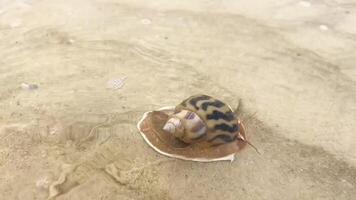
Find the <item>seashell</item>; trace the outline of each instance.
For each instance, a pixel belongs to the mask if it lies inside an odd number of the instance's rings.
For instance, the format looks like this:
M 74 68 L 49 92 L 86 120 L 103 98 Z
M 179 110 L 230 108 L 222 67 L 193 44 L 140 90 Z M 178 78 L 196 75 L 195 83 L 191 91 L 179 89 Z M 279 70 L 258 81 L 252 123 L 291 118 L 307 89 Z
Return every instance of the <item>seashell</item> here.
M 182 110 L 175 113 L 170 117 L 170 118 L 165 124 L 163 128 L 163 130 L 173 135 L 177 138 L 186 143 L 195 143 L 198 141 L 207 134 L 207 129 L 206 125 L 202 119 L 195 113 L 191 111 L 186 110 Z
M 125 81 L 127 77 L 126 76 L 122 78 L 110 79 L 107 83 L 106 88 L 109 89 L 113 89 L 115 90 L 120 89 L 124 86 L 125 82 Z
M 21 83 L 21 88 L 25 90 L 28 90 L 29 91 L 38 89 L 38 85 L 34 84 Z
M 198 94 L 190 97 L 183 101 L 175 107 L 165 107 L 155 111 L 146 112 L 138 124 L 138 128 L 145 141 L 156 151 L 164 155 L 175 158 L 186 160 L 206 162 L 214 161 L 227 160 L 233 161 L 236 153 L 244 148 L 248 144 L 252 145 L 246 140 L 245 129 L 243 125 L 229 105 L 217 99 L 207 95 L 202 95 Z

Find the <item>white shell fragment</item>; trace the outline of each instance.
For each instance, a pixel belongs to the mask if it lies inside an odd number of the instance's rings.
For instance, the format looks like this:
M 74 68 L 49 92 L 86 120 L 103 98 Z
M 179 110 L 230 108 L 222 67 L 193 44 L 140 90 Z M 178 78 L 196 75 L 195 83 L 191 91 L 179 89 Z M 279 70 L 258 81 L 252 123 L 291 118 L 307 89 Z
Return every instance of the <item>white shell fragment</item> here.
M 299 4 L 300 5 L 304 7 L 310 7 L 311 5 L 312 4 L 308 1 L 300 1 Z
M 21 83 L 21 88 L 25 90 L 34 90 L 38 89 L 38 85 L 35 84 Z
M 113 90 L 121 89 L 124 85 L 125 81 L 127 77 L 122 77 L 124 78 L 119 78 L 111 79 L 107 82 L 107 86 L 105 86 L 109 89 L 115 89 Z
M 48 189 L 50 185 L 50 180 L 48 176 L 44 176 L 46 177 L 42 177 L 36 181 L 36 187 L 43 189 Z
M 142 24 L 147 25 L 151 24 L 152 21 L 150 19 L 144 18 L 146 19 L 142 19 L 141 22 Z
M 320 25 L 319 28 L 319 29 L 323 31 L 327 31 L 329 29 L 328 26 L 324 25 Z

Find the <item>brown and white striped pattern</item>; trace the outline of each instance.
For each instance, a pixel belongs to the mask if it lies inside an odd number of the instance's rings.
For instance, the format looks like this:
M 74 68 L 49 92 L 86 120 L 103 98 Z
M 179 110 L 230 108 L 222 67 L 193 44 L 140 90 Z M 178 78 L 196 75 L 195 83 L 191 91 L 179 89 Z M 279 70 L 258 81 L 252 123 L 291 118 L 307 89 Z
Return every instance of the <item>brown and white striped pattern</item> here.
M 219 100 L 214 98 L 207 95 L 195 95 L 190 97 L 185 100 L 175 108 L 176 113 L 184 112 L 191 112 L 198 116 L 198 118 L 202 120 L 207 130 L 205 131 L 207 134 L 206 140 L 213 145 L 218 145 L 234 141 L 236 141 L 239 130 L 238 120 L 235 115 L 235 114 L 228 105 Z M 199 128 L 199 124 L 195 125 L 198 127 Z M 190 118 L 192 114 L 188 117 Z

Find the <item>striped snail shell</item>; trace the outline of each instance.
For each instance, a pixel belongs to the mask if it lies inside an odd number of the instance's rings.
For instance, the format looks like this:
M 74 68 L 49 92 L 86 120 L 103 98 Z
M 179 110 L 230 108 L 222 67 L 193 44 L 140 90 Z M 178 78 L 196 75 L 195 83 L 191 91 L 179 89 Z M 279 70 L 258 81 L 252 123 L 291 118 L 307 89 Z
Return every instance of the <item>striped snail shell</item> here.
M 207 129 L 206 125 L 200 117 L 195 113 L 191 111 L 187 110 L 181 110 L 171 116 L 164 126 L 163 129 L 164 130 L 171 134 L 172 134 L 177 138 L 186 143 L 194 143 L 207 134 Z
M 207 95 L 193 95 L 175 107 L 175 111 L 169 118 L 163 127 L 163 130 L 170 134 L 172 134 L 178 139 L 186 143 L 191 144 L 203 141 L 207 142 L 211 147 L 236 141 L 238 139 L 244 140 L 239 133 L 239 122 L 235 114 L 229 106 L 223 102 Z

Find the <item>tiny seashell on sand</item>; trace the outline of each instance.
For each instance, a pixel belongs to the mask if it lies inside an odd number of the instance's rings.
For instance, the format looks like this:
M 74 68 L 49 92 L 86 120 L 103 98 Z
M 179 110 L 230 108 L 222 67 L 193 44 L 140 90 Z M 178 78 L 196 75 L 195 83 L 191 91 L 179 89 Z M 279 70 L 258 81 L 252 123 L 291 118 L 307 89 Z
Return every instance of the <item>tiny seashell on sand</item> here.
M 327 31 L 329 29 L 328 26 L 324 25 L 320 25 L 319 28 L 319 29 L 323 31 Z
M 299 4 L 304 7 L 310 7 L 311 5 L 312 4 L 308 1 L 300 1 Z
M 152 21 L 150 19 L 144 18 L 146 19 L 142 19 L 141 22 L 142 24 L 147 25 L 151 24 Z
M 117 78 L 111 79 L 107 82 L 107 86 L 105 86 L 109 89 L 116 89 L 114 90 L 122 88 L 124 85 L 124 83 L 127 77 L 122 77 L 124 78 Z
M 161 154 L 173 158 L 192 161 L 203 162 L 228 161 L 233 161 L 236 153 L 244 148 L 248 144 L 257 150 L 246 138 L 246 134 L 244 126 L 238 118 L 239 107 L 234 110 L 227 104 L 213 97 L 202 94 L 196 94 L 185 99 L 176 106 L 162 108 L 157 110 L 146 112 L 138 123 L 137 126 L 141 135 L 148 145 Z M 214 109 L 214 112 L 209 111 Z
M 21 83 L 21 88 L 25 90 L 34 90 L 38 89 L 38 85 L 35 84 Z
M 44 189 L 48 189 L 50 184 L 50 182 L 49 177 L 45 176 L 46 177 L 41 177 L 40 179 L 36 181 L 36 187 Z

